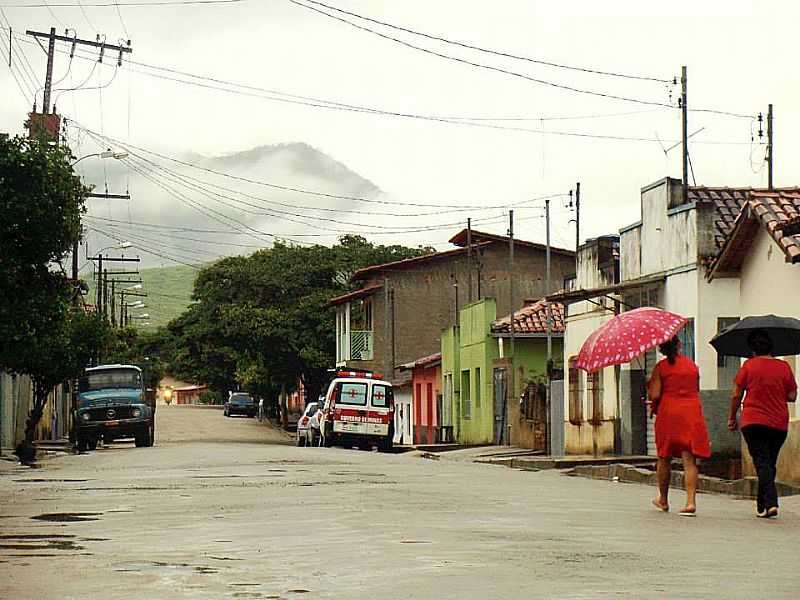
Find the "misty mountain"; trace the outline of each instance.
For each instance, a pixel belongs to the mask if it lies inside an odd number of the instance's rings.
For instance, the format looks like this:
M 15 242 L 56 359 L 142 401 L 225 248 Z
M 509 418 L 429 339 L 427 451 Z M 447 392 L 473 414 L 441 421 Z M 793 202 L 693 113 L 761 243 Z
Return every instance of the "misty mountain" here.
M 188 150 L 179 154 L 158 150 L 162 154 L 176 158 L 189 166 L 137 151 L 125 160 L 85 160 L 79 165 L 84 181 L 95 186 L 95 191 L 118 194 L 130 191 L 131 201 L 98 199 L 89 200 L 86 220 L 89 254 L 122 241 L 134 244 L 126 253 L 140 254 L 143 267 L 185 263 L 196 264 L 210 261 L 220 256 L 248 253 L 270 245 L 276 239 L 286 239 L 299 243 L 333 243 L 339 235 L 357 230 L 366 217 L 356 213 L 341 213 L 337 211 L 365 209 L 366 204 L 354 200 L 297 192 L 257 183 L 264 182 L 283 187 L 323 192 L 328 195 L 374 199 L 384 194 L 378 186 L 321 150 L 301 142 L 261 146 L 218 156 L 206 156 Z

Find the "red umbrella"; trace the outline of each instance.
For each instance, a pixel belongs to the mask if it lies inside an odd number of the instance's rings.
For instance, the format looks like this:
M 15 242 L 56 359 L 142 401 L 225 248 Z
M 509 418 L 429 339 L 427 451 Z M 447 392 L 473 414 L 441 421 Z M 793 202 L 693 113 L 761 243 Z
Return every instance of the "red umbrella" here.
M 638 356 L 656 347 L 672 338 L 684 327 L 688 320 L 681 316 L 658 308 L 644 307 L 619 314 L 590 335 L 584 343 L 579 353 L 576 363 L 577 367 L 591 373 L 606 367 L 629 362 Z

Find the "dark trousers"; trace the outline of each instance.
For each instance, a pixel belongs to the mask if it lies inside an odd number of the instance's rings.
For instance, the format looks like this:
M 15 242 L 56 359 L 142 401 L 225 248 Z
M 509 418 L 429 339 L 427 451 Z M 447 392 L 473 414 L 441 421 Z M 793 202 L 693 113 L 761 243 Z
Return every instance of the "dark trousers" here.
M 757 508 L 761 511 L 774 507 L 778 507 L 778 497 L 775 482 L 779 452 L 787 437 L 787 432 L 762 425 L 748 425 L 741 429 L 758 476 L 758 485 Z

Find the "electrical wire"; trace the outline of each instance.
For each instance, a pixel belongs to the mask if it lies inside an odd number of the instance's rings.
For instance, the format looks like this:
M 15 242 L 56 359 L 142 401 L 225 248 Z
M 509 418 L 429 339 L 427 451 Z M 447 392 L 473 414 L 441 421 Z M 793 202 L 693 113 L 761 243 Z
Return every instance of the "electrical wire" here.
M 339 13 L 355 17 L 359 19 L 429 39 L 460 47 L 485 53 L 546 66 L 604 76 L 669 84 L 674 83 L 674 79 L 665 79 L 648 76 L 634 75 L 583 67 L 579 67 L 532 58 L 501 51 L 488 49 L 471 44 L 450 39 L 422 32 L 365 16 L 357 13 L 348 11 L 314 0 L 303 0 L 307 3 L 317 5 Z
M 618 141 L 645 142 L 660 142 L 658 138 L 637 136 L 606 135 L 580 132 L 511 127 L 491 123 L 491 121 L 558 120 L 603 118 L 628 115 L 637 113 L 614 113 L 608 114 L 549 117 L 481 117 L 462 116 L 444 117 L 386 110 L 303 96 L 236 83 L 134 61 L 127 61 L 131 64 L 159 71 L 173 73 L 200 80 L 193 81 L 130 68 L 130 72 L 187 85 L 271 101 L 325 109 L 421 120 L 455 125 L 534 134 Z M 690 112 L 697 112 L 751 118 L 747 115 L 712 109 L 690 109 Z M 737 145 L 741 142 L 701 141 L 696 143 L 720 145 Z M 652 110 L 674 109 L 671 105 L 664 104 Z M 87 57 L 81 56 L 85 60 L 95 60 Z
M 445 210 L 416 213 L 375 212 L 359 210 L 332 208 L 285 203 L 257 196 L 216 184 L 187 175 L 178 173 L 143 157 L 124 145 L 119 146 L 133 155 L 185 182 L 187 179 L 199 185 L 190 184 L 193 188 L 203 190 L 252 208 L 262 208 L 257 205 L 208 190 L 207 186 L 269 204 L 295 209 L 328 212 L 339 214 L 355 214 L 363 216 L 386 216 L 410 218 L 415 218 L 455 213 L 470 212 L 470 207 L 453 208 Z M 521 201 L 511 205 L 521 208 L 534 208 L 523 204 L 563 196 L 563 194 L 554 194 L 537 198 Z M 327 219 L 320 217 L 319 219 L 341 224 L 362 226 L 362 223 L 356 223 L 341 221 L 334 219 Z M 507 205 L 493 207 L 487 206 L 471 210 L 484 210 L 498 208 L 505 208 Z M 273 215 L 271 212 L 244 210 L 253 214 L 260 214 Z M 309 216 L 279 210 L 275 208 L 278 212 L 295 216 Z M 100 138 L 95 141 L 113 141 L 106 138 Z
M 668 103 L 647 100 L 581 88 L 545 80 L 507 69 L 457 57 L 419 46 L 359 24 L 342 17 L 329 13 L 314 6 L 310 6 L 296 0 L 287 0 L 291 3 L 309 10 L 316 12 L 329 18 L 349 25 L 357 29 L 394 42 L 412 49 L 450 61 L 522 79 L 542 85 L 565 91 L 609 99 L 651 106 L 676 108 Z

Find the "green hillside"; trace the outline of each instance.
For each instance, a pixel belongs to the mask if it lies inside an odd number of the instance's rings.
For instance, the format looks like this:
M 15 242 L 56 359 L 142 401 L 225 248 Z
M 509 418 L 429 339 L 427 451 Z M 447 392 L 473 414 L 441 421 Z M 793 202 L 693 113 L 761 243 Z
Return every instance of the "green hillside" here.
M 142 281 L 142 292 L 147 294 L 147 298 L 129 298 L 130 302 L 140 299 L 146 303 L 146 307 L 139 310 L 132 311 L 132 314 L 150 314 L 147 320 L 152 328 L 163 326 L 183 312 L 190 303 L 197 270 L 187 266 L 166 267 L 142 269 L 140 273 Z M 95 282 L 89 278 L 89 292 L 87 296 L 87 302 L 94 304 L 95 292 Z M 144 320 L 133 320 L 134 325 L 141 324 Z M 127 288 L 133 284 L 125 284 Z
M 152 327 L 164 326 L 170 321 L 182 313 L 190 302 L 197 270 L 187 266 L 166 267 L 143 269 L 140 274 L 143 281 L 143 291 L 149 295 L 145 300 L 147 307 L 144 311 L 150 315 L 149 321 Z

